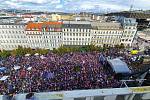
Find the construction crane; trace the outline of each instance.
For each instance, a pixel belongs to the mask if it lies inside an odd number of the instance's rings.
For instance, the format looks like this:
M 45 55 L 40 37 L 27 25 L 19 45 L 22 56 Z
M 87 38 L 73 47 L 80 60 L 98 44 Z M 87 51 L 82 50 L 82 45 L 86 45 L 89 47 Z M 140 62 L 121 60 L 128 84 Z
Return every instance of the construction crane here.
M 131 12 L 133 10 L 134 0 L 130 0 L 131 2 L 130 8 L 129 11 Z

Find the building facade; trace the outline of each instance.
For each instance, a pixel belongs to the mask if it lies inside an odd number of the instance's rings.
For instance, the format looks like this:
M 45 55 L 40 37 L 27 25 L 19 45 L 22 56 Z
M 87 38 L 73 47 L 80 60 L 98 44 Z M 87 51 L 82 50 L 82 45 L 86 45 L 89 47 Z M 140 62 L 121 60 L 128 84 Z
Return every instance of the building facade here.
M 105 45 L 112 46 L 119 44 L 120 44 L 120 40 L 123 33 L 123 30 L 120 23 L 105 22 L 99 23 L 101 22 L 93 22 L 92 25 L 93 30 L 92 31 L 93 35 L 92 40 L 92 44 L 96 45 L 97 46 L 101 46 Z
M 20 45 L 20 46 L 24 47 L 28 47 L 27 36 L 26 38 L 25 29 L 25 24 L 0 24 L 0 49 L 10 50 L 15 49 Z
M 137 32 L 137 28 L 138 22 L 137 24 L 136 19 L 132 18 L 120 17 L 120 16 L 117 18 L 120 23 L 122 24 L 123 28 L 124 29 L 123 34 L 121 38 L 121 43 L 122 43 L 126 46 L 132 46 L 133 41 L 136 36 Z
M 15 23 L 8 24 L 4 23 L 0 24 L 0 49 L 11 50 L 15 49 L 19 46 L 25 47 L 29 47 L 35 49 L 37 48 L 48 49 L 52 50 L 53 48 L 57 48 L 63 45 L 66 46 L 80 46 L 93 44 L 97 46 L 101 46 L 106 45 L 112 46 L 123 43 L 123 44 L 127 45 L 131 45 L 136 34 L 136 26 L 137 24 L 133 21 L 135 20 L 124 20 L 122 26 L 120 23 L 116 22 L 100 22 L 80 21 L 73 21 L 53 22 L 29 22 L 26 24 L 13 24 Z
M 29 47 L 36 49 L 36 48 L 51 49 L 60 47 L 60 46 L 62 42 L 61 39 L 62 41 L 62 36 L 61 38 L 62 32 L 62 22 L 49 22 L 35 23 L 31 22 L 27 24 L 25 32 L 26 32 L 27 40 L 28 38 Z
M 78 46 L 85 45 L 89 45 L 91 44 L 92 30 L 91 24 L 90 22 L 80 21 L 65 21 L 63 24 L 63 29 L 62 34 L 63 32 L 62 37 L 63 45 L 70 45 L 74 46 L 74 45 Z

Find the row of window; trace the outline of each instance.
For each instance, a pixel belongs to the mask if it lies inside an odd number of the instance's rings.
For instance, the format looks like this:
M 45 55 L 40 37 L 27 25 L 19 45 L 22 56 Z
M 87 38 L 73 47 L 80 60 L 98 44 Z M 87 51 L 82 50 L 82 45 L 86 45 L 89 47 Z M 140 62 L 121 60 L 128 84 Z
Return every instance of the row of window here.
M 5 48 L 9 49 L 14 48 L 18 48 L 19 45 L 1 45 L 1 47 L 5 49 Z M 27 48 L 29 46 L 25 45 L 21 45 L 22 47 Z
M 56 44 L 60 42 L 60 40 L 45 40 L 45 43 L 55 43 Z
M 114 43 L 119 43 L 121 41 L 117 39 L 118 40 L 111 39 L 113 40 L 109 39 L 111 40 L 104 40 L 103 39 L 95 41 L 100 44 L 107 43 L 111 44 L 109 43 L 113 44 Z
M 8 30 L 10 31 L 6 30 L 2 30 L 1 29 L 0 34 L 18 34 L 19 32 L 19 34 L 23 33 L 24 35 L 25 31 L 20 31 Z
M 128 27 L 130 26 L 125 26 L 125 29 L 136 29 L 136 26 Z
M 120 32 L 116 31 L 95 31 L 95 34 L 122 34 L 122 32 L 118 31 Z
M 72 41 L 73 40 L 78 40 L 76 41 L 80 40 L 85 41 L 83 40 L 88 41 L 86 40 L 90 41 L 90 38 L 64 38 L 64 40 Z
M 122 42 L 127 42 L 127 41 L 131 42 L 131 39 L 122 39 Z
M 135 34 L 135 31 L 124 31 L 124 33 L 129 34 Z
M 116 38 L 121 38 L 121 36 L 95 36 L 91 38 L 99 38 L 97 39 L 102 38 L 107 38 L 105 39 L 109 38 L 107 39 Z
M 37 35 L 33 36 L 30 36 L 30 35 L 27 37 L 32 38 L 41 38 L 41 36 L 35 36 Z
M 69 29 L 63 29 L 64 32 L 91 32 L 91 29 L 71 29 L 67 28 Z
M 63 37 L 59 36 L 44 36 L 44 38 L 55 38 L 53 39 L 57 38 L 60 39 Z
M 90 36 L 90 34 L 84 33 L 64 33 L 64 36 Z
M 90 43 L 84 42 L 72 42 L 74 41 L 67 42 L 69 41 L 65 42 L 64 40 L 63 45 L 90 45 Z
M 28 31 L 25 33 L 30 34 L 46 34 L 44 35 L 56 34 L 56 32 L 42 32 L 42 33 L 39 31 L 32 31 L 28 32 Z M 61 35 L 61 33 L 57 33 L 57 35 Z
M 9 29 L 11 28 L 20 29 L 25 27 L 22 25 L 0 25 L 0 28 L 5 29 L 3 28 L 8 28 Z
M 0 43 L 27 43 L 27 40 L 0 40 Z
M 127 38 L 135 36 L 133 35 L 123 35 L 124 38 L 128 37 Z
M 0 38 L 26 38 L 26 36 L 20 35 L 0 35 Z
M 61 33 L 56 32 L 58 33 L 54 32 L 43 32 L 43 34 L 47 35 L 51 35 L 49 34 L 54 35 L 61 35 Z

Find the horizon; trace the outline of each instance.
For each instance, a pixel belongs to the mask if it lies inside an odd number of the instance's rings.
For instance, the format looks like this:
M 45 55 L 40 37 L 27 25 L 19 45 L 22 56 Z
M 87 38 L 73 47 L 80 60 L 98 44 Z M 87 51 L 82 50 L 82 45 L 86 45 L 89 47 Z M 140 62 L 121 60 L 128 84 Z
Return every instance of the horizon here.
M 40 11 L 57 12 L 70 12 L 74 13 L 79 12 L 96 12 L 94 13 L 100 12 L 104 12 L 104 13 L 108 12 L 125 11 L 129 11 L 131 7 L 133 11 L 134 10 L 149 10 L 150 8 L 150 0 L 100 0 L 102 1 L 98 0 L 63 0 L 28 0 L 1 0 L 0 9 L 9 9 L 26 10 L 33 10 Z

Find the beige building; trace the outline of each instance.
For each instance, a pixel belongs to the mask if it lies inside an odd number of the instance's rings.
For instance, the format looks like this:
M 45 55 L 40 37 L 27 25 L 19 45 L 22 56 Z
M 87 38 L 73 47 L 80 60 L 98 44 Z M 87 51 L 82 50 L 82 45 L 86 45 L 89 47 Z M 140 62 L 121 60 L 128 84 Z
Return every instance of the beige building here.
M 92 29 L 93 27 L 92 33 L 93 35 L 92 40 L 92 44 L 96 45 L 97 46 L 103 46 L 104 44 L 107 45 L 113 46 L 119 44 L 120 44 L 120 40 L 123 33 L 123 30 L 120 23 L 112 22 L 92 22 Z
M 65 14 L 67 15 L 63 14 L 51 14 L 50 16 L 50 20 L 53 21 L 66 20 L 73 20 L 74 18 L 74 16 L 73 15 Z

